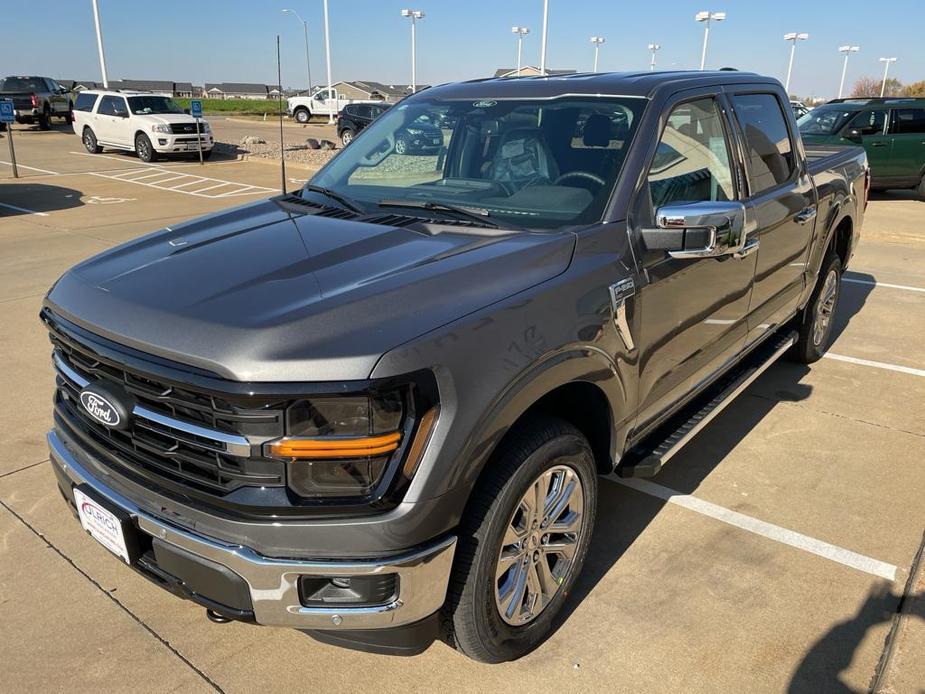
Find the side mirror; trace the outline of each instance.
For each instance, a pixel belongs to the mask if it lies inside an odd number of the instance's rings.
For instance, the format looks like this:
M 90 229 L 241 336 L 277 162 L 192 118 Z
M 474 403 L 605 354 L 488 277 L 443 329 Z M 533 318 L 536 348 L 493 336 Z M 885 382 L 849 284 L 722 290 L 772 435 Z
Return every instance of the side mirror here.
M 650 250 L 665 250 L 675 259 L 693 259 L 724 256 L 738 253 L 746 246 L 745 205 L 736 201 L 705 201 L 694 203 L 663 206 L 656 211 L 656 229 L 642 229 L 641 233 L 644 244 Z
M 846 132 L 843 136 L 847 140 L 860 144 L 864 141 L 860 129 L 852 128 Z
M 188 108 L 184 108 L 183 111 L 186 115 L 190 115 L 190 109 Z

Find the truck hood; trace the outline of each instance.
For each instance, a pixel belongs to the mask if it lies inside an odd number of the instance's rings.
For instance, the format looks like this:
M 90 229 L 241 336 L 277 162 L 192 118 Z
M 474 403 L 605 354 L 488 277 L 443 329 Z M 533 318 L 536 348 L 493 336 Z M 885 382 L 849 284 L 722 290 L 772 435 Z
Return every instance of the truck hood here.
M 132 114 L 137 118 L 149 123 L 166 124 L 187 124 L 195 127 L 196 122 L 194 118 L 187 114 Z
M 272 199 L 229 210 L 151 234 L 84 261 L 65 274 L 50 291 L 45 303 L 51 310 L 95 333 L 141 351 L 208 370 L 226 378 L 244 382 L 331 381 L 367 379 L 381 355 L 404 342 L 557 275 L 567 268 L 575 243 L 570 233 L 518 233 L 490 236 L 449 230 L 433 234 L 394 226 L 292 213 Z

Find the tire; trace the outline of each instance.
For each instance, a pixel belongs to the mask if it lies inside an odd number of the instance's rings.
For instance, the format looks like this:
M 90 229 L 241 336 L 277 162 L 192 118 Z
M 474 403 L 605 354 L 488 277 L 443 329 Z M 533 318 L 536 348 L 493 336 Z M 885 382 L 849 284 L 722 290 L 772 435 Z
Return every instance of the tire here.
M 38 125 L 40 130 L 45 131 L 50 130 L 51 126 L 51 115 L 50 111 L 46 108 L 43 112 L 38 118 Z
M 575 427 L 562 420 L 545 416 L 533 418 L 510 433 L 478 482 L 463 519 L 444 611 L 444 625 L 446 640 L 470 658 L 481 662 L 494 663 L 516 659 L 534 649 L 547 637 L 583 565 L 593 529 L 597 492 L 597 474 L 593 454 L 585 437 Z M 538 526 L 524 505 L 532 497 L 537 485 L 544 485 L 553 500 L 560 491 L 571 488 L 568 505 L 543 517 Z M 551 517 L 564 527 L 575 528 L 575 532 L 543 532 L 543 526 Z M 551 590 L 536 592 L 543 606 L 535 613 L 536 602 L 528 609 L 534 590 L 544 584 Z M 571 547 L 571 561 L 559 553 L 549 547 Z M 518 590 L 523 582 L 530 582 L 530 588 Z M 507 541 L 522 537 L 518 546 Z
M 95 134 L 90 127 L 85 127 L 83 131 L 82 140 L 85 147 L 90 154 L 98 154 L 102 152 L 103 148 L 99 146 Z
M 840 293 L 840 285 L 842 270 L 841 260 L 837 254 L 830 250 L 824 259 L 818 280 L 808 303 L 802 313 L 798 328 L 799 337 L 791 352 L 791 357 L 799 363 L 810 364 L 820 359 L 829 346 Z
M 74 122 L 73 105 L 69 105 L 68 109 L 65 116 L 65 122 L 69 124 Z
M 916 190 L 919 197 L 922 201 L 925 201 L 925 176 L 924 174 L 919 183 Z
M 296 121 L 301 124 L 306 124 L 310 121 L 311 115 L 308 109 L 303 107 L 295 109 L 294 116 Z
M 151 162 L 157 157 L 149 138 L 143 133 L 138 133 L 135 138 L 135 151 L 140 160 L 147 163 Z
M 209 160 L 213 153 L 213 149 L 208 149 L 210 150 L 205 150 L 202 152 L 202 156 L 203 160 Z
M 408 153 L 408 143 L 404 138 L 400 137 L 395 140 L 395 153 L 403 155 Z
M 355 136 L 355 132 L 349 128 L 347 128 L 342 131 L 341 138 L 342 144 L 344 147 L 348 146 Z

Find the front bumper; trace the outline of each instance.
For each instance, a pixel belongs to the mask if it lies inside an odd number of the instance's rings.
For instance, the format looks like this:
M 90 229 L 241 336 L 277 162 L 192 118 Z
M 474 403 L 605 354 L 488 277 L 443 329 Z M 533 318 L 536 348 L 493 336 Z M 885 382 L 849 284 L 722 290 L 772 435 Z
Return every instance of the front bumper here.
M 195 132 L 191 134 L 177 134 L 151 133 L 150 136 L 153 148 L 159 153 L 193 153 L 198 152 L 198 147 Z M 202 147 L 203 152 L 213 149 L 214 143 L 212 132 L 210 131 L 201 133 Z
M 48 433 L 50 456 L 64 497 L 72 499 L 74 485 L 84 485 L 130 516 L 139 533 L 181 554 L 187 554 L 242 580 L 249 595 L 252 613 L 246 616 L 259 624 L 315 630 L 343 631 L 393 628 L 413 624 L 435 613 L 444 603 L 457 538 L 451 536 L 423 548 L 382 559 L 342 560 L 296 560 L 265 557 L 245 546 L 228 544 L 179 527 L 142 510 L 136 503 L 94 478 L 56 432 Z M 307 607 L 302 604 L 299 593 L 300 576 L 327 577 L 380 576 L 396 574 L 398 589 L 389 603 L 375 606 L 353 607 L 346 605 Z M 184 595 L 234 618 L 246 618 L 205 599 L 197 600 L 195 594 Z M 183 583 L 183 576 L 174 578 Z

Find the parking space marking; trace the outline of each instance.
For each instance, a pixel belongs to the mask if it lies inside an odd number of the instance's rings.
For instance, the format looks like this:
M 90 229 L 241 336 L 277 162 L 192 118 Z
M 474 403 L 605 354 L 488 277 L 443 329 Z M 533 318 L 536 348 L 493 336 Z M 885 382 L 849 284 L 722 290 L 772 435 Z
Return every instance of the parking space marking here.
M 849 363 L 899 372 L 921 377 L 925 377 L 925 370 L 899 365 L 876 361 L 853 357 L 827 352 L 822 357 Z
M 48 214 L 43 212 L 36 211 L 4 203 L 0 203 L 0 207 L 4 207 L 15 210 L 19 212 L 41 216 L 48 216 Z
M 897 570 L 895 565 L 880 561 L 802 534 L 737 512 L 700 499 L 642 479 L 628 478 L 624 479 L 611 475 L 604 478 L 627 487 L 752 533 L 807 552 L 863 572 L 891 581 L 895 581 Z
M 27 169 L 50 175 L 61 175 L 57 172 L 48 170 L 30 166 L 22 164 L 17 161 L 17 167 L 20 168 Z M 11 163 L 6 161 L 0 160 L 0 163 L 4 164 L 8 166 L 12 167 Z
M 925 292 L 925 288 L 915 287 L 904 285 L 894 284 L 882 282 L 843 277 L 842 280 L 848 283 L 858 284 L 877 287 L 881 287 L 916 292 Z
M 276 189 L 252 185 L 240 182 L 182 173 L 174 169 L 167 169 L 155 166 L 146 166 L 112 173 L 104 172 L 90 172 L 90 175 L 188 195 L 212 199 L 275 193 Z M 189 179 L 180 183 L 174 183 L 181 179 Z M 201 186 L 194 189 L 187 189 L 192 186 Z M 171 185 L 163 185 L 170 181 Z

